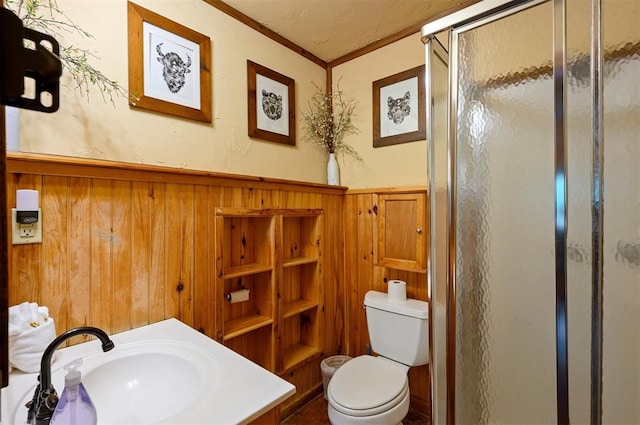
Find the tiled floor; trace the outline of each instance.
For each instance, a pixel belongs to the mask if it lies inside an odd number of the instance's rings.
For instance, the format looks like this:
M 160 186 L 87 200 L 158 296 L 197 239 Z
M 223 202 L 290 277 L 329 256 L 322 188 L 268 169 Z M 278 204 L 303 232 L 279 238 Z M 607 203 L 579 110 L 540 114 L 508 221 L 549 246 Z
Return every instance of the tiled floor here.
M 330 425 L 327 412 L 327 403 L 322 394 L 320 394 L 309 403 L 289 417 L 282 421 L 282 425 Z M 431 423 L 429 417 L 423 414 L 411 409 L 403 421 L 403 425 L 430 425 Z

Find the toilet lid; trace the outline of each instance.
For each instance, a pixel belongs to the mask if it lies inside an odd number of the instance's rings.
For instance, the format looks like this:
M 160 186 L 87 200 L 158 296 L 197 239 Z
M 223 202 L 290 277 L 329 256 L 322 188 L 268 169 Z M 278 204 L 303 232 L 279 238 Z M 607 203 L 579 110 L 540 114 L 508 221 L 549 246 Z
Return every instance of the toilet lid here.
M 367 355 L 357 357 L 347 362 L 339 368 L 331 379 L 328 389 L 329 395 L 333 401 L 349 411 L 372 411 L 393 401 L 392 405 L 386 407 L 381 410 L 388 410 L 396 404 L 401 401 L 408 389 L 408 380 L 406 370 L 390 361 Z

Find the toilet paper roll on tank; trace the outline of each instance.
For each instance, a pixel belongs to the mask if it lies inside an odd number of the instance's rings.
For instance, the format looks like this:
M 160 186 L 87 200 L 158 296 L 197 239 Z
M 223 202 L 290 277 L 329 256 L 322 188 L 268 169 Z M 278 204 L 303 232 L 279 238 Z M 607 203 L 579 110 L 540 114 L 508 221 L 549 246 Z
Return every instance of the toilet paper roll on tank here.
M 406 282 L 401 280 L 388 280 L 388 290 L 387 292 L 388 296 L 388 300 L 392 302 L 406 302 Z

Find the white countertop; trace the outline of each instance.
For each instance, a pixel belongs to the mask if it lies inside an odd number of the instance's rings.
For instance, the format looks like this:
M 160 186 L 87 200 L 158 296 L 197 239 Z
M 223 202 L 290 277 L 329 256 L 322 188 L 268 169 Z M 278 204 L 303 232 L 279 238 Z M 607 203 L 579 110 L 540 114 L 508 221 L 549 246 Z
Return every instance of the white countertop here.
M 161 422 L 167 424 L 246 424 L 275 407 L 295 393 L 295 386 L 259 366 L 174 318 L 110 336 L 117 348 L 108 353 L 102 353 L 99 341 L 93 339 L 88 342 L 57 350 L 55 360 L 52 366 L 52 376 L 65 365 L 76 358 L 87 356 L 96 359 L 117 351 L 118 347 L 133 343 L 167 341 L 174 343 L 179 342 L 200 348 L 215 360 L 216 367 L 215 374 L 205 392 L 188 408 L 169 420 Z M 37 373 L 28 374 L 14 370 L 10 375 L 8 388 L 2 388 L 2 416 L 0 424 L 15 425 L 26 423 L 27 409 L 23 406 L 32 397 L 37 381 Z M 58 394 L 62 394 L 63 384 L 53 379 Z M 23 411 L 24 416 L 20 413 L 16 415 L 16 411 Z M 25 422 L 13 423 L 18 419 Z M 167 382 L 167 387 L 171 386 L 172 382 Z M 61 372 L 56 376 L 64 376 Z

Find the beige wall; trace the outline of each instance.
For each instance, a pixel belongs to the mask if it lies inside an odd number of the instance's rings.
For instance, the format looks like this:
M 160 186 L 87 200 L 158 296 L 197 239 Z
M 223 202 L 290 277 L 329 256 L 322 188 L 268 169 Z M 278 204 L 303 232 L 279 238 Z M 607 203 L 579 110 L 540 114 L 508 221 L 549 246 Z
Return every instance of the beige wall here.
M 212 48 L 212 96 L 213 124 L 208 124 L 128 107 L 125 99 L 117 98 L 114 105 L 103 100 L 100 93 L 94 89 L 88 99 L 72 88 L 72 81 L 63 76 L 65 86 L 61 91 L 61 108 L 57 113 L 49 115 L 20 110 L 20 151 L 149 164 L 228 173 L 326 183 L 326 154 L 320 147 L 302 141 L 301 109 L 305 109 L 315 89 L 313 83 L 324 87 L 325 70 L 201 1 L 185 0 L 162 1 L 138 0 L 138 4 L 210 37 Z M 348 138 L 363 158 L 363 162 L 340 157 L 341 184 L 353 188 L 362 188 L 418 185 L 427 184 L 425 140 L 374 149 L 372 145 L 372 82 L 424 63 L 424 47 L 417 33 L 397 42 L 336 67 L 333 71 L 334 85 L 338 82 L 346 97 L 355 97 L 359 102 L 355 123 L 361 132 Z M 246 62 L 247 58 L 294 79 L 296 83 L 297 143 L 295 147 L 249 138 L 247 134 L 247 99 Z M 59 6 L 73 21 L 93 35 L 95 39 L 81 39 L 71 35 L 61 42 L 93 50 L 98 58 L 91 62 L 109 77 L 127 86 L 128 77 L 126 0 L 58 0 Z
M 208 124 L 129 108 L 125 99 L 117 98 L 115 106 L 103 101 L 99 92 L 93 90 L 89 101 L 68 87 L 62 88 L 61 109 L 53 115 L 20 111 L 21 129 L 20 149 L 24 151 L 168 166 L 211 171 L 324 183 L 326 169 L 324 152 L 314 146 L 300 141 L 301 127 L 297 121 L 298 142 L 296 147 L 252 139 L 247 136 L 247 96 L 246 59 L 251 60 L 294 79 L 296 83 L 296 103 L 299 109 L 313 93 L 313 82 L 323 87 L 326 76 L 324 69 L 235 20 L 202 1 L 186 0 L 140 0 L 136 3 L 210 37 L 212 48 L 212 96 L 213 124 Z M 127 43 L 127 4 L 125 0 L 58 0 L 58 5 L 79 26 L 92 34 L 94 39 L 69 39 L 64 42 L 92 50 L 100 59 L 93 64 L 111 78 L 127 86 L 128 76 Z M 63 79 L 69 87 L 68 78 Z
M 358 100 L 357 115 L 354 121 L 361 133 L 349 136 L 347 142 L 353 146 L 365 161 L 361 163 L 349 158 L 339 157 L 342 184 L 352 188 L 366 188 L 417 185 L 427 185 L 427 167 L 426 144 L 425 140 L 377 148 L 372 148 L 373 134 L 372 101 L 372 82 L 421 65 L 425 63 L 425 53 L 424 46 L 420 39 L 420 34 L 416 33 L 397 42 L 335 67 L 333 71 L 334 90 L 338 82 L 346 97 L 352 97 Z

